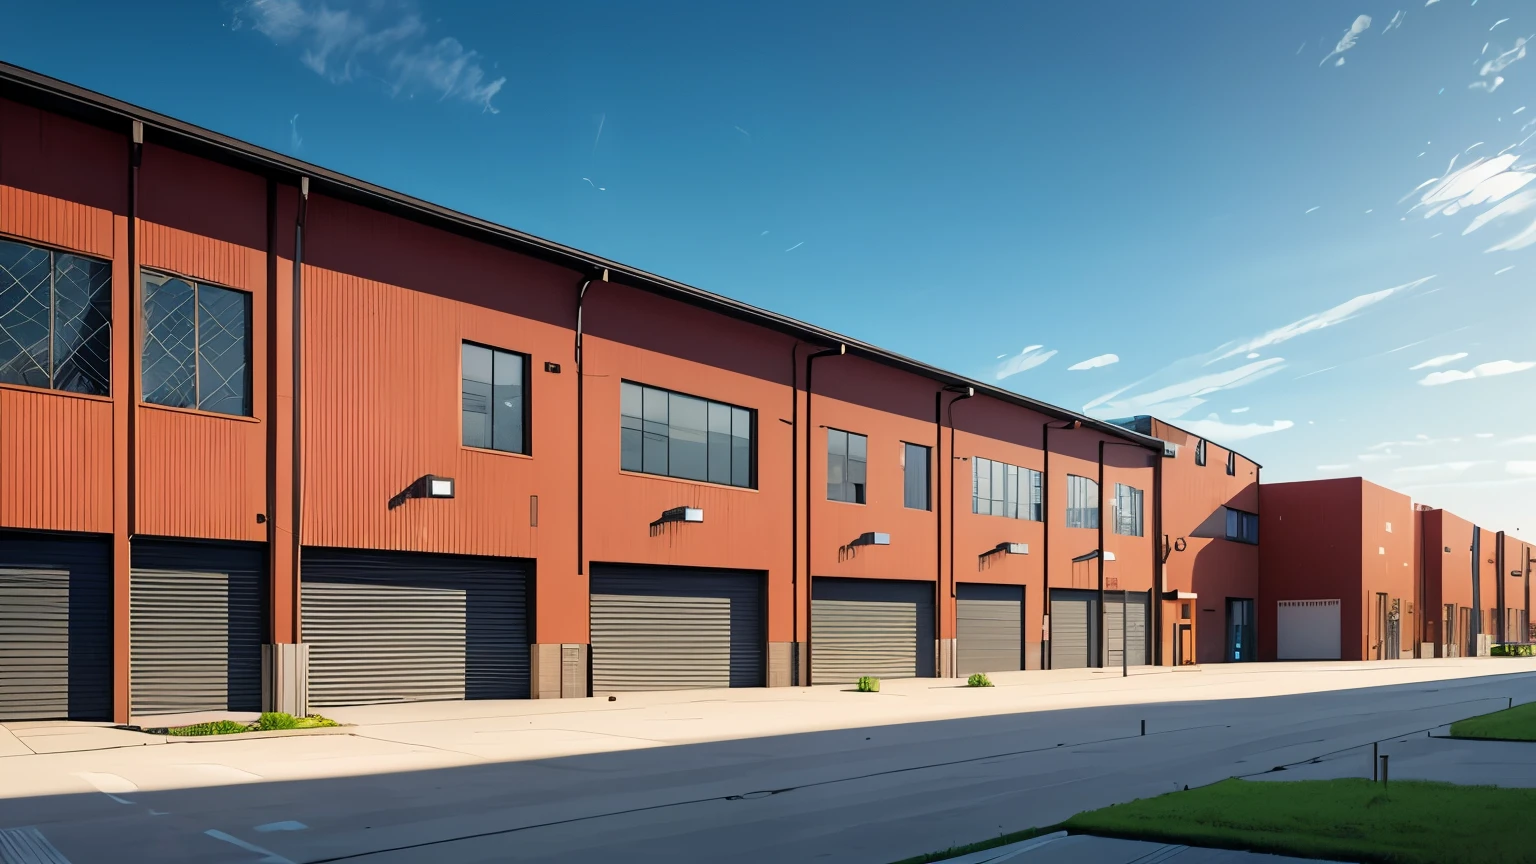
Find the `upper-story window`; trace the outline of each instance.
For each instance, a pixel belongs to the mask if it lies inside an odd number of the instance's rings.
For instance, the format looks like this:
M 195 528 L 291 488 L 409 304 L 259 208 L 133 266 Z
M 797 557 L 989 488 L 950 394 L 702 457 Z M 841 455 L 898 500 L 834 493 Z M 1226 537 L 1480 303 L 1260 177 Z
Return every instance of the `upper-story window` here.
M 526 355 L 464 342 L 461 347 L 462 409 L 462 444 L 467 446 L 524 454 L 528 453 L 528 403 L 525 385 L 528 364 Z
M 1143 536 L 1143 490 L 1123 484 L 1115 483 L 1115 503 L 1116 509 L 1114 530 L 1116 534 L 1139 537 Z
M 1097 482 L 1091 479 L 1075 475 L 1068 475 L 1068 500 L 1066 526 L 1073 528 L 1099 528 L 1099 489 Z
M 621 468 L 625 470 L 750 488 L 754 486 L 754 411 L 744 408 L 625 381 L 621 383 Z
M 904 442 L 903 459 L 904 483 L 904 505 L 909 508 L 923 510 L 930 510 L 930 447 Z
M 1227 508 L 1226 513 L 1226 539 L 1247 544 L 1258 544 L 1258 514 Z
M 110 395 L 111 328 L 110 263 L 8 240 L 0 240 L 0 382 L 94 395 Z
M 828 461 L 828 500 L 860 504 L 866 503 L 867 456 L 867 436 L 835 429 L 828 429 L 827 447 Z
M 1195 461 L 1197 466 L 1202 466 L 1206 465 L 1207 458 L 1206 449 L 1206 442 L 1203 438 L 1196 441 L 1195 452 Z
M 1042 475 L 1038 471 L 978 457 L 973 460 L 973 513 L 1037 521 L 1042 518 Z
M 144 330 L 141 375 L 142 400 L 147 403 L 249 417 L 252 412 L 250 360 L 251 336 L 251 299 L 248 293 L 145 270 L 141 273 Z

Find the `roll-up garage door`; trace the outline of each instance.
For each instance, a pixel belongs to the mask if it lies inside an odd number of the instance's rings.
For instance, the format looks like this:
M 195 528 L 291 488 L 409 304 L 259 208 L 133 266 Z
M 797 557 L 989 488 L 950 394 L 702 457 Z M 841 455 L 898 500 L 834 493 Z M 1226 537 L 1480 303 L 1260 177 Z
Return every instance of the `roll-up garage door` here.
M 0 721 L 44 719 L 106 720 L 111 717 L 112 641 L 111 543 L 105 538 L 0 532 Z
M 934 584 L 929 582 L 818 578 L 813 583 L 811 622 L 811 659 L 813 684 L 852 683 L 863 675 L 883 678 L 932 677 L 935 669 Z
M 957 586 L 957 653 L 958 675 L 965 676 L 980 672 L 1016 671 L 1023 668 L 1023 633 L 1024 587 L 1015 585 L 995 585 L 964 583 Z
M 268 599 L 265 550 L 260 546 L 136 540 L 132 545 L 130 655 L 132 713 L 137 716 L 216 710 L 257 711 L 261 709 L 261 647 L 266 638 Z
M 1053 669 L 1090 668 L 1097 623 L 1098 593 L 1089 591 L 1053 589 L 1051 593 L 1050 644 L 1051 665 Z
M 310 645 L 309 703 L 317 707 L 428 700 L 527 698 L 529 694 L 530 649 L 527 594 L 531 567 L 521 560 L 362 550 L 303 549 L 302 594 L 302 640 Z
M 1107 667 L 1120 667 L 1122 663 L 1122 645 L 1128 655 L 1124 661 L 1125 665 L 1134 666 L 1147 665 L 1147 648 L 1148 618 L 1150 610 L 1147 592 L 1125 592 L 1123 607 L 1120 592 L 1112 592 L 1106 596 L 1104 628 L 1106 632 L 1104 647 Z M 1125 638 L 1122 642 L 1122 623 L 1125 629 Z
M 1277 660 L 1341 660 L 1341 601 L 1337 599 L 1277 601 Z
M 765 578 L 762 573 L 616 565 L 593 565 L 591 581 L 591 655 L 593 692 L 764 686 L 766 648 L 763 598 Z

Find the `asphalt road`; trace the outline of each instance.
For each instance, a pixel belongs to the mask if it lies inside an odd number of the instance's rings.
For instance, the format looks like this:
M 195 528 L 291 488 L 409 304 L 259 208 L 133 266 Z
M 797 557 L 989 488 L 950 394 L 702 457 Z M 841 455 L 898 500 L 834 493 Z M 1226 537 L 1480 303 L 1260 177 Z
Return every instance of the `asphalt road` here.
M 633 730 L 634 748 L 540 758 L 486 758 L 472 743 L 520 732 L 511 719 L 481 714 L 475 720 L 359 725 L 351 735 L 147 747 L 0 757 L 0 828 L 33 828 L 72 864 L 219 862 L 410 864 L 453 862 L 863 862 L 877 864 L 1026 827 L 1049 825 L 1080 811 L 1271 769 L 1426 729 L 1536 698 L 1536 663 L 1512 660 L 1465 664 L 1402 673 L 1317 671 L 1312 677 L 1329 690 L 1255 695 L 1258 678 L 1210 678 L 1198 692 L 1179 691 L 1190 679 L 1170 677 L 1168 693 L 1102 679 L 1074 686 L 1100 689 L 1055 707 L 910 722 L 871 723 L 790 734 L 677 743 L 644 739 L 647 712 L 605 717 L 610 727 Z M 801 708 L 781 698 L 757 705 L 722 698 L 667 703 L 669 721 L 750 725 L 752 715 L 783 711 L 811 716 L 845 694 L 816 689 Z M 561 724 L 581 741 L 577 714 L 560 719 L 546 713 L 536 718 L 542 734 Z M 1032 700 L 1028 686 L 997 698 Z M 927 698 L 916 688 L 891 700 Z M 11 832 L 13 844 L 33 835 Z

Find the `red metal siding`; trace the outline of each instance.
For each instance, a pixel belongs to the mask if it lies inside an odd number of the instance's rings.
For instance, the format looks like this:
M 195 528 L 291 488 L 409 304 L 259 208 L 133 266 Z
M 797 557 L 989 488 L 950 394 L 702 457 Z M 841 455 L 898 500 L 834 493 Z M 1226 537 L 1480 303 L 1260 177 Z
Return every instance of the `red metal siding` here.
M 1363 480 L 1359 478 L 1337 479 L 1260 485 L 1260 593 L 1257 616 L 1260 660 L 1276 660 L 1277 644 L 1276 624 L 1278 600 L 1340 599 L 1341 603 L 1341 659 L 1362 659 L 1361 557 Z
M 108 533 L 112 530 L 112 403 L 106 400 L 18 388 L 0 387 L 0 473 L 0 527 Z

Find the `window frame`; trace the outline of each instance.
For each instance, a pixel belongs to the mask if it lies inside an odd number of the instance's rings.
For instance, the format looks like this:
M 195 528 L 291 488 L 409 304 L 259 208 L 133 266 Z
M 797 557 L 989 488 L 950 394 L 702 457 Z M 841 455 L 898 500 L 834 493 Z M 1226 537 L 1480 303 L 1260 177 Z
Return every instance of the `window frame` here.
M 533 359 L 530 353 L 501 348 L 480 341 L 460 338 L 459 370 L 460 406 L 460 446 L 465 449 L 481 452 L 529 457 L 533 457 L 533 430 L 531 408 L 532 397 Z M 492 377 L 494 383 L 495 353 L 500 353 L 520 357 L 523 363 L 522 402 L 521 419 L 523 438 L 521 450 L 505 450 L 489 446 L 483 447 L 464 443 L 462 396 L 464 377 L 464 346 L 472 346 L 492 351 Z M 490 420 L 489 439 L 494 443 L 494 412 L 487 415 Z
M 1095 479 L 1068 473 L 1067 478 L 1067 508 L 1065 528 L 1098 529 L 1102 523 L 1102 491 Z M 1091 508 L 1080 505 L 1076 507 L 1072 506 L 1074 490 L 1074 480 L 1081 481 L 1078 485 L 1085 491 L 1091 489 L 1093 496 L 1093 504 Z M 1093 513 L 1093 520 L 1088 520 L 1082 515 L 1088 512 Z M 1074 513 L 1080 514 L 1077 521 L 1084 524 L 1074 524 Z
M 620 378 L 619 470 L 624 473 L 691 483 L 702 483 L 721 488 L 755 490 L 759 488 L 758 464 L 759 458 L 758 449 L 760 429 L 759 414 L 757 409 L 625 378 Z M 709 431 L 708 426 L 709 406 L 723 406 L 729 413 L 734 431 L 734 412 L 741 411 L 747 415 L 747 483 L 743 485 L 707 479 L 709 475 Z M 673 396 L 697 400 L 705 404 L 705 479 L 672 474 L 670 404 Z M 666 441 L 668 473 L 644 470 L 645 436 L 645 425 L 648 421 L 644 418 L 644 395 L 647 390 L 665 395 L 669 416 Z M 639 388 L 642 401 L 640 425 L 636 430 L 641 433 L 641 468 L 626 467 L 624 449 L 625 420 L 630 416 L 623 412 L 623 389 L 626 385 Z M 730 453 L 734 456 L 734 439 L 738 436 L 731 435 Z M 730 468 L 734 478 L 734 458 Z
M 1224 531 L 1224 538 L 1229 541 L 1255 546 L 1259 545 L 1259 514 L 1243 511 L 1236 508 L 1226 507 Z
M 1113 533 L 1122 536 L 1141 537 L 1145 536 L 1144 513 L 1144 490 L 1127 484 L 1116 482 L 1115 487 L 1115 508 L 1116 512 Z M 1122 506 L 1122 501 L 1128 499 L 1133 502 L 1134 512 L 1134 524 L 1130 527 L 1134 530 L 1125 531 L 1121 530 L 1124 510 Z
M 905 508 L 924 511 L 933 511 L 932 479 L 932 459 L 933 447 L 906 441 L 902 441 L 903 503 Z M 924 464 L 923 477 L 923 505 L 919 507 L 913 505 L 908 499 L 909 485 L 911 479 L 910 456 L 914 448 L 922 451 Z M 867 449 L 866 451 L 866 473 L 867 471 Z
M 95 255 L 17 235 L 0 233 L 0 240 L 48 253 L 48 365 L 47 370 L 48 382 L 46 386 L 16 382 L 0 381 L 0 388 L 23 388 L 30 391 L 51 393 L 89 399 L 108 400 L 113 399 L 113 380 L 117 372 L 113 355 L 115 337 L 112 305 L 114 298 L 114 282 L 111 259 L 104 259 Z M 106 294 L 106 365 L 105 392 L 97 393 L 62 388 L 57 386 L 59 361 L 56 355 L 58 327 L 58 256 L 67 256 L 92 262 L 107 267 Z
M 974 515 L 994 516 L 1024 521 L 1041 522 L 1044 516 L 1043 473 L 1037 470 L 980 456 L 972 456 L 972 511 Z M 1002 498 L 995 497 L 993 490 L 996 483 L 996 466 L 1002 466 L 1003 483 L 1010 486 L 1008 469 L 1013 469 L 1017 484 L 1017 493 L 1013 499 L 1014 511 L 1011 515 L 1007 511 L 1009 500 L 1007 487 L 1003 491 Z M 980 495 L 981 467 L 982 462 L 987 463 L 988 494 L 985 499 Z M 1002 500 L 1004 512 L 997 512 L 995 504 Z M 984 499 L 989 503 L 987 512 L 982 512 L 981 504 Z
M 168 268 L 139 266 L 135 313 L 142 327 L 135 361 L 138 365 L 136 402 L 144 406 L 177 411 L 186 411 L 213 417 L 255 419 L 257 404 L 254 369 L 254 345 L 257 338 L 255 316 L 256 308 L 254 291 L 195 277 Z M 194 382 L 192 406 L 181 406 L 149 401 L 144 394 L 144 355 L 146 342 L 142 337 L 148 335 L 149 329 L 143 321 L 146 274 L 182 281 L 192 285 L 193 330 L 192 353 Z M 204 286 L 241 295 L 245 301 L 245 360 L 246 396 L 249 402 L 245 413 L 237 414 L 202 407 L 202 365 L 201 318 L 202 306 L 198 290 Z
M 825 442 L 827 481 L 827 501 L 864 506 L 869 502 L 869 478 L 868 474 L 869 454 L 869 436 L 865 434 L 828 426 Z M 845 450 L 841 457 L 845 460 L 843 485 L 849 489 L 852 498 L 833 497 L 832 490 L 831 472 L 833 455 L 831 445 L 833 433 L 846 435 Z M 862 439 L 864 446 L 864 482 L 856 485 L 850 478 L 852 473 L 849 467 L 853 461 L 851 454 L 851 440 L 855 437 Z

